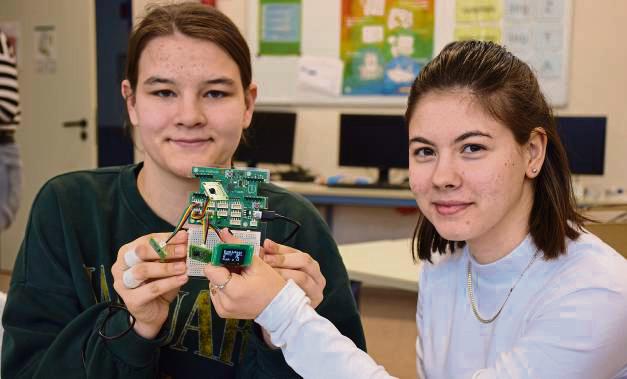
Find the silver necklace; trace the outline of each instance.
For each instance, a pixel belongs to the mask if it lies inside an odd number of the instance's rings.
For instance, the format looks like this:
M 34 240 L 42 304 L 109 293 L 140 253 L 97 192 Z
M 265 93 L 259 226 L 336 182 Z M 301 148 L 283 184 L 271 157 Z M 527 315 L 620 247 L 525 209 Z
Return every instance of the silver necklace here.
M 539 255 L 539 251 L 536 252 L 531 259 L 514 284 L 510 289 L 503 303 L 498 310 L 494 316 L 488 319 L 482 318 L 478 310 L 474 296 L 473 291 L 473 286 L 471 265 L 470 256 L 467 265 L 467 289 L 469 297 L 470 304 L 473 312 L 478 321 L 485 324 L 492 323 L 500 314 L 508 300 L 513 290 L 521 279 L 522 277 Z

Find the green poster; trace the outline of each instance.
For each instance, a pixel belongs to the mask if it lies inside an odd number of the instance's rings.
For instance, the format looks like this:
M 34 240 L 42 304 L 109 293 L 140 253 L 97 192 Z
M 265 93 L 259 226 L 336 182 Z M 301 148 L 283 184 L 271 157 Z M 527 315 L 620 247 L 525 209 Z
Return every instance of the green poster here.
M 435 0 L 342 0 L 342 22 L 340 56 L 345 65 L 344 73 L 343 94 L 348 95 L 407 95 L 415 78 L 421 69 L 433 56 Z
M 302 0 L 260 0 L 259 7 L 259 55 L 300 55 L 301 38 L 302 6 Z

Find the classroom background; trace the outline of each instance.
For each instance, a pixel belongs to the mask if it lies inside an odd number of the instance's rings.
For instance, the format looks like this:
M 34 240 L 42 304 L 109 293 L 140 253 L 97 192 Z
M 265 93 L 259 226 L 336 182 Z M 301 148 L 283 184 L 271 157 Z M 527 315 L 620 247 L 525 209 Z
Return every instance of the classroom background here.
M 346 80 L 351 64 L 350 28 L 346 20 L 354 4 L 369 5 L 372 12 L 396 1 L 322 0 L 201 0 L 227 13 L 247 37 L 253 56 L 253 78 L 260 86 L 253 131 L 257 128 L 260 145 L 273 147 L 265 150 L 241 149 L 239 165 L 253 164 L 270 169 L 274 180 L 312 200 L 333 229 L 360 304 L 370 354 L 394 375 L 404 378 L 415 378 L 415 295 L 418 267 L 412 263 L 409 242 L 417 215 L 414 201 L 406 183 L 404 127 L 402 116 L 406 100 L 401 86 L 362 87 Z M 624 145 L 627 141 L 627 53 L 622 36 L 627 35 L 627 1 L 623 0 L 416 0 L 415 5 L 429 8 L 418 32 L 431 47 L 431 56 L 454 38 L 477 37 L 502 41 L 534 65 L 549 96 L 567 144 L 579 205 L 600 222 L 588 227 L 625 256 L 627 252 L 627 153 Z M 136 18 L 152 0 L 3 0 L 0 4 L 0 27 L 16 41 L 23 116 L 16 135 L 22 154 L 24 177 L 21 207 L 15 223 L 0 235 L 0 289 L 6 290 L 32 202 L 42 184 L 53 176 L 68 171 L 141 161 L 141 147 L 134 147 L 123 134 L 124 108 L 119 89 L 124 70 L 126 40 Z M 402 44 L 405 34 L 382 40 L 381 27 L 362 30 L 361 40 L 394 43 L 412 59 L 400 60 L 399 80 L 425 62 L 425 51 Z M 364 75 L 380 76 L 379 67 L 365 64 L 382 56 L 364 55 Z M 272 30 L 272 17 L 282 18 L 293 16 Z M 472 10 L 497 7 L 483 16 Z M 407 16 L 398 15 L 398 23 L 408 22 Z

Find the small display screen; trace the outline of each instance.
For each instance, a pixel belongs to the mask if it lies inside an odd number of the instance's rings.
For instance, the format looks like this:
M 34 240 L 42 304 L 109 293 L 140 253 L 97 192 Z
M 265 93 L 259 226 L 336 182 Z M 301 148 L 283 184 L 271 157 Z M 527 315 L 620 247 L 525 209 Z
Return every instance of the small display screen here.
M 245 252 L 244 250 L 234 249 L 223 249 L 220 262 L 225 265 L 240 265 L 244 263 Z

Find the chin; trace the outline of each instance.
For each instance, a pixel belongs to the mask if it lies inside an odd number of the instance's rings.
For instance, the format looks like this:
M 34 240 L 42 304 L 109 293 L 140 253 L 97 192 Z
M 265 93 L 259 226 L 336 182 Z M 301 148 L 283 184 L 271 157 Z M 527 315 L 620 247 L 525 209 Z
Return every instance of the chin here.
M 199 165 L 194 164 L 190 162 L 178 162 L 174 165 L 170 166 L 171 171 L 177 176 L 183 178 L 191 178 L 192 176 L 192 168 Z
M 472 230 L 469 229 L 467 224 L 463 222 L 432 222 L 436 230 L 441 237 L 447 240 L 452 241 L 466 241 L 473 238 L 474 234 Z

